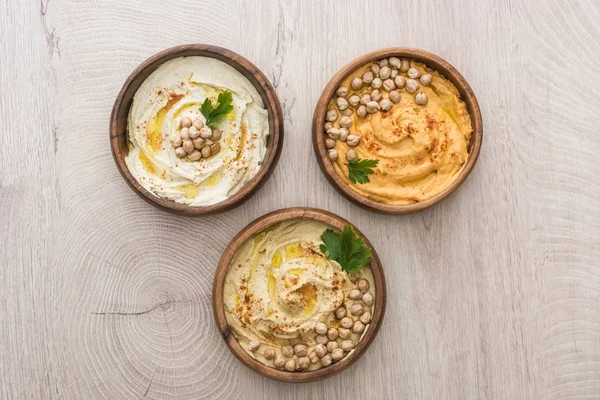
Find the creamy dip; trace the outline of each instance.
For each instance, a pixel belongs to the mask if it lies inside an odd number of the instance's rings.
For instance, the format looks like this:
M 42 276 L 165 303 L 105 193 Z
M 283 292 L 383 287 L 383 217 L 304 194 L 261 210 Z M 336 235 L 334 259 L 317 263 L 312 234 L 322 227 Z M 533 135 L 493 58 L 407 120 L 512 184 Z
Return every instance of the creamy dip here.
M 265 365 L 281 368 L 275 365 L 275 360 L 295 361 L 297 366 L 303 355 L 298 353 L 286 358 L 284 346 L 305 345 L 307 358 L 312 355 L 321 338 L 315 330 L 319 323 L 339 330 L 340 336 L 350 331 L 347 337 L 338 337 L 333 340 L 339 348 L 343 339 L 352 341 L 356 345 L 368 327 L 359 333 L 352 332 L 352 327 L 346 330 L 340 329 L 340 319 L 335 314 L 341 307 L 353 323 L 361 315 L 351 316 L 350 309 L 355 304 L 362 304 L 360 299 L 351 300 L 348 296 L 360 279 L 368 281 L 368 289 L 362 292 L 360 296 L 367 292 L 372 301 L 375 295 L 372 271 L 369 267 L 363 267 L 357 275 L 350 276 L 334 261 L 327 259 L 319 249 L 323 232 L 331 227 L 323 223 L 305 219 L 298 219 L 279 223 L 262 231 L 246 242 L 234 256 L 224 283 L 224 304 L 227 321 L 239 343 L 250 355 Z M 314 370 L 326 366 L 320 361 L 310 363 L 310 367 L 295 369 Z M 364 312 L 372 312 L 372 308 L 364 304 Z M 259 348 L 251 348 L 253 340 L 256 345 L 260 344 Z M 269 351 L 276 356 L 269 359 Z
M 268 113 L 258 92 L 249 80 L 231 66 L 216 59 L 204 57 L 182 57 L 168 61 L 155 70 L 143 83 L 135 94 L 128 118 L 128 130 L 130 145 L 129 153 L 125 160 L 130 172 L 145 189 L 158 196 L 180 203 L 195 206 L 205 206 L 221 202 L 238 191 L 258 173 L 266 151 L 266 144 L 269 131 Z M 178 122 L 184 117 L 207 122 L 198 109 L 207 97 L 215 104 L 220 93 L 226 90 L 233 94 L 233 111 L 216 126 L 223 132 L 220 142 L 221 151 L 212 157 L 193 162 L 186 158 L 178 158 L 170 141 L 177 134 Z

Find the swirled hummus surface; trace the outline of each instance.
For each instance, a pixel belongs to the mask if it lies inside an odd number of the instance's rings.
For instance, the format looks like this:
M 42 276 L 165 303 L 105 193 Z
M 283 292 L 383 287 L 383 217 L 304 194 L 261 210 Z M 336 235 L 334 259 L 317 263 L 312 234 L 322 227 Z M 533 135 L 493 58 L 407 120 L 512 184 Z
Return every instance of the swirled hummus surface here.
M 419 70 L 420 74 L 430 74 L 433 79 L 429 85 L 420 85 L 418 91 L 426 94 L 428 100 L 426 105 L 415 104 L 415 94 L 408 93 L 406 88 L 396 89 L 400 94 L 400 102 L 394 103 L 390 111 L 380 111 L 361 118 L 354 112 L 350 117 L 353 123 L 349 130 L 351 134 L 356 133 L 361 137 L 360 144 L 354 148 L 359 159 L 375 159 L 379 162 L 373 174 L 369 175 L 370 182 L 363 184 L 354 184 L 349 181 L 346 153 L 349 148 L 346 143 L 338 140 L 335 148 L 340 156 L 333 163 L 336 172 L 353 190 L 375 201 L 392 205 L 404 205 L 424 201 L 442 192 L 455 182 L 468 159 L 468 147 L 472 131 L 470 115 L 455 86 L 438 72 L 430 69 L 421 63 L 410 61 L 410 66 Z M 340 85 L 350 88 L 350 81 L 356 76 L 361 77 L 369 68 L 368 64 L 353 73 Z M 372 92 L 373 88 L 367 85 L 358 90 L 350 90 L 348 97 L 354 94 L 360 95 Z M 335 96 L 328 105 L 328 109 L 336 109 Z M 381 88 L 383 99 L 389 98 L 389 92 Z M 408 77 L 405 71 L 397 74 Z M 333 125 L 339 128 L 339 121 Z
M 322 242 L 320 237 L 325 230 L 331 227 L 323 223 L 305 219 L 298 219 L 279 223 L 262 231 L 246 242 L 234 256 L 224 283 L 224 304 L 227 321 L 239 343 L 250 355 L 266 365 L 274 367 L 274 359 L 267 359 L 264 354 L 270 349 L 275 351 L 278 358 L 282 358 L 282 346 L 304 344 L 309 356 L 317 344 L 315 326 L 319 323 L 338 328 L 340 324 L 334 313 L 341 307 L 350 307 L 357 302 L 349 299 L 347 294 L 356 286 L 337 262 L 327 259 L 318 248 Z M 369 267 L 364 267 L 359 273 L 361 278 L 369 281 L 369 294 L 375 296 L 372 272 Z M 356 343 L 362 338 L 362 334 L 351 333 L 349 338 Z M 259 349 L 249 349 L 250 341 L 260 341 Z M 310 364 L 309 371 L 323 366 L 319 362 Z M 284 359 L 298 361 L 300 357 L 294 355 Z
M 156 195 L 176 202 L 194 206 L 211 205 L 222 201 L 235 193 L 257 174 L 266 152 L 266 140 L 269 132 L 268 113 L 258 92 L 248 79 L 228 64 L 212 58 L 194 56 L 177 58 L 164 63 L 146 79 L 135 94 L 128 118 L 128 128 L 130 151 L 125 160 L 129 170 L 138 182 L 147 190 Z M 209 158 L 193 161 L 186 158 L 178 158 L 170 142 L 177 133 L 178 121 L 184 117 L 205 122 L 207 121 L 198 109 L 207 97 L 215 104 L 218 94 L 226 90 L 233 94 L 233 111 L 224 119 L 219 122 L 217 128 L 223 132 L 220 141 L 221 151 Z

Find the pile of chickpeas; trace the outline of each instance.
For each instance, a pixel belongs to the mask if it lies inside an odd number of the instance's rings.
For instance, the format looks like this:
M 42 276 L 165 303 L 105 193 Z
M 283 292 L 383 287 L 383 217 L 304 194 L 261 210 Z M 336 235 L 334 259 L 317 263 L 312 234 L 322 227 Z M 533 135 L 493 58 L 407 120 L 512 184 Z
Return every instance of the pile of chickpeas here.
M 423 74 L 415 67 L 411 67 L 409 59 L 401 59 L 397 57 L 390 57 L 378 61 L 371 64 L 369 69 L 360 76 L 355 76 L 350 83 L 351 88 L 354 92 L 365 92 L 361 95 L 355 93 L 349 96 L 350 92 L 346 86 L 340 86 L 336 91 L 335 107 L 327 111 L 324 128 L 327 135 L 326 144 L 330 161 L 336 161 L 338 157 L 337 149 L 335 151 L 336 140 L 345 141 L 349 148 L 346 154 L 347 161 L 351 161 L 357 158 L 356 150 L 352 148 L 357 146 L 360 141 L 360 136 L 351 133 L 347 130 L 353 125 L 352 116 L 355 111 L 358 118 L 364 118 L 369 114 L 388 111 L 401 100 L 400 92 L 403 88 L 409 93 L 414 95 L 414 100 L 417 105 L 425 106 L 428 100 L 426 93 L 419 91 L 420 85 L 425 86 L 430 85 L 433 79 L 432 75 L 427 73 Z M 382 91 L 388 92 L 388 96 L 384 98 Z M 339 128 L 334 127 L 334 123 L 338 122 L 339 117 Z
M 175 150 L 177 157 L 182 158 L 186 157 L 191 161 L 198 161 L 203 158 L 208 158 L 216 154 L 220 151 L 220 145 L 218 141 L 221 139 L 222 133 L 219 129 L 212 129 L 204 124 L 199 118 L 193 121 L 188 117 L 184 117 L 179 120 L 178 126 L 179 132 L 176 133 L 170 141 Z
M 271 360 L 276 368 L 283 369 L 289 372 L 307 370 L 313 365 L 319 368 L 326 367 L 343 358 L 357 346 L 358 342 L 351 339 L 351 333 L 358 335 L 358 340 L 372 319 L 371 308 L 375 301 L 369 290 L 369 282 L 365 279 L 361 279 L 359 274 L 350 275 L 350 280 L 356 284 L 347 296 L 351 300 L 348 307 L 343 305 L 335 311 L 335 318 L 340 322 L 334 326 L 329 326 L 321 321 L 314 326 L 316 345 L 309 350 L 307 344 L 286 345 L 282 347 L 280 351 L 273 348 L 266 348 L 263 354 L 266 360 Z M 260 349 L 262 343 L 258 340 L 251 340 L 249 344 L 249 351 L 254 352 Z

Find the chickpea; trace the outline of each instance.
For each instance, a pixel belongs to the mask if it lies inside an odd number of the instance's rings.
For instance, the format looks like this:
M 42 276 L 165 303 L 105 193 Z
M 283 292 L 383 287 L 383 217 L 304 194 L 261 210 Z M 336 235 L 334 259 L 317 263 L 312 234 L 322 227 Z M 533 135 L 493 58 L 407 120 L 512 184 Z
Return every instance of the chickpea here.
M 274 359 L 276 355 L 276 353 L 275 349 L 270 348 L 265 350 L 264 355 L 265 359 L 270 360 Z
M 432 81 L 432 75 L 430 74 L 423 74 L 420 78 L 419 80 L 422 85 L 424 86 L 428 86 Z
M 346 317 L 342 319 L 340 323 L 341 327 L 348 329 L 349 329 L 353 327 L 354 322 L 350 317 Z
M 330 122 L 326 122 L 324 125 L 324 130 L 326 133 L 329 129 L 333 128 L 333 124 Z
M 407 92 L 412 93 L 416 92 L 418 90 L 419 86 L 418 82 L 416 80 L 412 79 L 408 79 L 407 81 L 406 79 L 406 85 L 405 85 Z
M 427 96 L 424 92 L 420 92 L 415 95 L 415 103 L 422 106 L 426 105 L 428 100 Z
M 349 132 L 347 128 L 341 128 L 339 129 L 340 133 L 339 140 L 343 142 L 345 142 L 347 139 Z
M 195 148 L 199 150 L 200 150 L 204 147 L 205 143 L 205 139 L 204 139 L 200 137 L 197 138 L 192 140 L 192 144 L 193 143 Z
M 348 149 L 346 153 L 346 158 L 349 162 L 350 161 L 357 159 L 358 156 L 355 150 L 353 149 Z
M 395 90 L 392 90 L 389 94 L 389 99 L 394 103 L 399 103 L 401 99 L 401 96 L 399 92 Z
M 379 74 L 380 70 L 380 66 L 377 64 L 375 63 L 370 66 L 370 69 L 375 76 L 377 76 Z
M 382 96 L 381 92 L 377 89 L 376 89 L 372 91 L 370 97 L 371 97 L 371 101 L 379 101 L 382 97 Z
M 276 357 L 273 363 L 276 367 L 281 368 L 282 368 L 285 366 L 286 362 L 285 358 L 284 358 L 280 355 Z
M 346 108 L 346 109 L 340 112 L 342 116 L 349 116 L 353 114 L 353 110 L 350 108 Z
M 387 66 L 383 66 L 380 70 L 379 77 L 383 80 L 387 79 L 390 77 L 391 73 L 391 69 Z
M 324 367 L 326 367 L 332 364 L 332 357 L 329 355 L 325 355 L 325 356 L 321 358 L 321 362 Z
M 336 145 L 336 141 L 333 139 L 328 139 L 330 138 L 326 139 L 325 144 L 327 149 L 333 149 Z
M 192 139 L 194 139 L 198 137 L 200 133 L 194 126 L 190 126 L 192 127 L 188 128 L 189 137 Z
M 331 352 L 339 347 L 339 343 L 338 345 L 337 341 L 329 341 L 327 344 L 327 349 L 330 354 Z
M 202 120 L 198 119 L 197 119 L 195 120 L 194 120 L 192 125 L 198 130 L 202 129 L 204 126 L 204 122 Z
M 327 353 L 327 349 L 325 345 L 323 344 L 317 344 L 315 347 L 315 352 L 318 357 L 322 357 L 326 355 Z
M 351 85 L 352 89 L 357 90 L 358 90 L 362 87 L 363 83 L 362 79 L 358 77 L 354 77 L 351 82 Z
M 388 59 L 381 59 L 378 63 L 380 67 L 384 67 L 388 65 Z
M 366 105 L 370 100 L 371 102 L 371 95 L 367 93 L 364 93 L 360 98 L 360 103 L 364 105 Z
M 339 110 L 342 111 L 347 109 L 349 105 L 348 101 L 343 97 L 338 97 L 336 100 L 336 104 Z
M 360 290 L 358 289 L 352 289 L 349 294 L 348 297 L 353 300 L 357 300 L 361 298 L 362 295 Z
M 383 89 L 389 92 L 395 89 L 395 84 L 393 80 L 391 79 L 386 79 L 383 83 Z
M 353 107 L 355 107 L 359 105 L 360 101 L 360 97 L 357 95 L 352 95 L 348 100 L 349 105 Z
M 201 151 L 197 150 L 195 150 L 191 152 L 188 157 L 191 161 L 199 161 L 202 157 Z
M 338 328 L 339 337 L 342 339 L 346 339 L 350 337 L 350 330 L 345 328 L 340 328 L 342 327 Z
M 380 101 L 380 107 L 382 111 L 387 111 L 391 109 L 393 104 L 392 103 L 389 99 L 384 99 Z
M 211 153 L 211 155 L 215 155 L 219 153 L 220 149 L 220 145 L 217 141 L 217 143 L 213 143 L 210 147 Z
M 335 341 L 338 337 L 339 336 L 338 331 L 336 328 L 330 328 L 327 333 L 327 336 L 331 341 Z
M 311 363 L 314 364 L 318 363 L 320 361 L 320 357 L 318 357 L 315 351 L 313 351 L 307 355 Z
M 361 322 L 366 325 L 367 324 L 371 321 L 372 316 L 370 312 L 369 311 L 365 311 L 360 317 L 360 322 Z
M 399 89 L 400 89 L 404 87 L 406 83 L 406 79 L 404 76 L 400 75 L 399 75 L 394 78 L 394 80 L 395 86 Z
M 180 135 L 179 134 L 175 134 L 173 138 L 172 137 L 171 142 L 173 146 L 174 147 L 181 147 L 182 143 L 182 139 Z
M 337 150 L 333 149 L 330 149 L 328 152 L 328 156 L 330 160 L 330 161 L 335 162 L 338 158 L 338 154 Z
M 351 351 L 354 347 L 354 342 L 351 340 L 342 340 L 341 343 L 341 349 L 346 352 L 347 352 Z
M 212 134 L 212 130 L 210 127 L 206 126 L 200 130 L 200 137 L 207 139 L 211 138 Z
M 340 120 L 340 126 L 344 128 L 348 128 L 352 126 L 352 120 L 351 118 L 347 116 L 343 116 Z
M 281 348 L 282 355 L 287 358 L 288 358 L 292 357 L 294 353 L 294 349 L 293 348 L 291 345 L 286 345 Z
M 353 333 L 358 334 L 359 334 L 363 332 L 365 328 L 365 325 L 360 321 L 356 321 L 353 325 L 352 329 Z
M 342 86 L 340 86 L 336 91 L 337 96 L 342 97 L 346 97 L 348 94 L 348 90 L 346 87 Z
M 324 335 L 327 333 L 328 329 L 327 325 L 325 323 L 319 322 L 315 325 L 315 332 L 320 335 Z
M 210 138 L 212 140 L 216 142 L 217 141 L 221 139 L 222 135 L 222 131 L 219 129 L 215 128 L 214 130 L 213 128 L 212 134 Z
M 324 335 L 317 335 L 315 339 L 318 344 L 322 344 L 325 345 L 330 340 Z
M 371 87 L 375 89 L 378 89 L 382 87 L 382 78 L 381 80 L 378 76 L 377 78 L 373 78 L 375 79 L 371 82 Z
M 288 360 L 285 364 L 284 366 L 285 370 L 291 372 L 295 371 L 296 367 L 296 361 L 294 360 Z
M 351 314 L 357 316 L 362 314 L 364 310 L 364 309 L 363 305 L 359 303 L 356 303 L 352 305 L 350 311 Z
M 300 357 L 298 360 L 298 368 L 302 370 L 304 370 L 310 367 L 310 359 L 307 357 Z
M 180 132 L 180 137 L 181 135 L 182 140 L 190 140 L 189 129 L 187 128 L 182 128 Z
M 359 290 L 364 293 L 365 292 L 369 290 L 370 285 L 367 279 L 362 279 L 360 280 L 359 280 L 357 285 Z
M 372 295 L 368 292 L 365 292 L 362 297 L 362 301 L 365 305 L 370 306 L 374 303 L 374 300 Z
M 336 121 L 338 117 L 338 112 L 334 109 L 330 109 L 332 110 L 328 110 L 326 114 L 326 120 L 329 122 L 334 122 Z
M 371 71 L 367 71 L 363 74 L 362 78 L 363 82 L 368 85 L 369 84 L 372 82 L 375 77 L 374 73 Z
M 397 75 L 398 76 L 399 71 L 396 69 L 392 69 L 391 73 L 390 78 L 394 79 Z
M 260 347 L 261 343 L 259 340 L 251 340 L 248 346 L 250 351 L 254 352 L 256 350 Z
M 351 282 L 355 282 L 359 280 L 361 276 L 359 273 L 355 273 L 357 274 L 348 274 L 349 279 Z
M 335 312 L 335 314 L 336 318 L 341 320 L 342 318 L 346 317 L 347 313 L 347 311 L 345 307 L 339 307 Z
M 184 157 L 188 154 L 187 153 L 182 147 L 179 147 L 175 149 L 176 156 L 180 158 Z
M 409 60 L 405 59 L 401 59 L 401 64 L 399 70 L 402 72 L 407 72 L 410 68 L 410 64 Z
M 298 357 L 302 357 L 306 356 L 307 352 L 307 348 L 305 345 L 301 344 L 298 344 L 294 346 L 294 355 L 295 353 Z
M 332 350 L 331 356 L 333 360 L 337 361 L 341 360 L 344 356 L 344 350 L 340 348 L 339 348 Z
M 188 117 L 184 117 L 180 119 L 180 123 L 183 128 L 189 128 L 192 124 L 192 120 Z
M 340 130 L 337 128 L 331 128 L 331 129 L 327 131 L 327 135 L 332 139 L 336 140 L 339 139 L 340 134 Z
M 347 138 L 347 145 L 350 147 L 354 147 L 358 146 L 359 143 L 361 138 L 360 137 L 360 136 L 354 134 L 350 134 Z
M 204 158 L 206 158 L 210 157 L 212 153 L 211 148 L 210 146 L 206 145 L 201 149 L 201 153 Z
M 367 113 L 371 114 L 375 113 L 380 110 L 380 106 L 378 102 L 376 101 L 371 101 L 366 105 L 366 109 Z
M 416 68 L 412 67 L 408 70 L 407 76 L 408 74 L 409 78 L 416 79 L 420 77 L 421 76 L 421 72 Z
M 361 118 L 365 118 L 367 114 L 367 109 L 365 105 L 361 105 L 357 110 L 357 116 L 359 116 Z
M 397 69 L 400 67 L 401 61 L 398 57 L 390 57 L 388 60 L 390 68 Z
M 190 140 L 184 140 L 182 146 L 182 147 L 188 154 L 194 151 L 194 146 L 192 141 Z

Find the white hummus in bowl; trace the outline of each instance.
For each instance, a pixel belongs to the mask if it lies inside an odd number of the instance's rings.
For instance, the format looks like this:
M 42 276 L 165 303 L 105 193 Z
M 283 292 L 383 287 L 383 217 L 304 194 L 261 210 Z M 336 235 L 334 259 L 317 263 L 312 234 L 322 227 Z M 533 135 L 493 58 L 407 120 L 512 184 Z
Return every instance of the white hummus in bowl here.
M 211 57 L 191 56 L 172 59 L 158 67 L 141 85 L 134 96 L 128 118 L 129 153 L 124 160 L 131 174 L 142 187 L 154 195 L 182 204 L 193 206 L 209 206 L 223 201 L 237 192 L 258 173 L 266 153 L 269 130 L 268 112 L 258 92 L 251 82 L 232 66 Z M 207 122 L 199 108 L 208 97 L 215 104 L 219 94 L 225 91 L 231 92 L 233 109 L 216 127 L 223 132 L 219 142 L 221 150 L 213 156 L 195 161 L 177 157 L 171 141 L 179 128 L 177 123 L 184 117 Z

